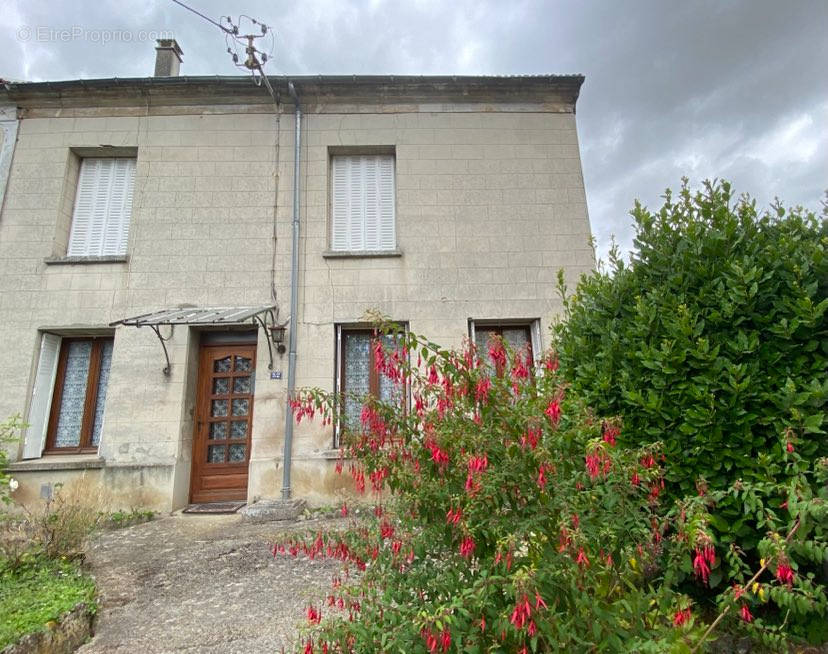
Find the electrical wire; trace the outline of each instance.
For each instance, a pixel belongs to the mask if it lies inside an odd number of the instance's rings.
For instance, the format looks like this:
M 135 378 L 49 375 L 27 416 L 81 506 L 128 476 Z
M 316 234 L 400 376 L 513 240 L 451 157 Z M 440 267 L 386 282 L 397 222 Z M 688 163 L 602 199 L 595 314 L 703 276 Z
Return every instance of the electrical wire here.
M 209 22 L 223 31 L 229 34 L 233 35 L 233 31 L 229 29 L 205 15 L 187 5 L 179 0 L 171 0 L 175 3 L 200 17 L 205 20 Z

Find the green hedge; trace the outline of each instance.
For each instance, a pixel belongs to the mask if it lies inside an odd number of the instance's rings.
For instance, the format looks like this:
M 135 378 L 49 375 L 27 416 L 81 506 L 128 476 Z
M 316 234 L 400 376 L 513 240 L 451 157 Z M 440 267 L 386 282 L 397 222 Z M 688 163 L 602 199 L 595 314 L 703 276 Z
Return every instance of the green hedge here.
M 565 296 L 566 320 L 555 328 L 555 339 L 563 371 L 578 393 L 602 415 L 622 415 L 625 424 L 621 440 L 631 445 L 662 440 L 667 461 L 668 491 L 676 498 L 695 493 L 700 477 L 713 489 L 727 489 L 739 479 L 749 482 L 780 481 L 787 473 L 781 462 L 788 440 L 807 461 L 826 454 L 826 398 L 828 394 L 828 324 L 826 320 L 828 273 L 826 221 L 800 208 L 786 210 L 776 205 L 771 213 L 758 214 L 754 203 L 743 197 L 736 202 L 729 183 L 706 182 L 701 192 L 691 193 L 685 180 L 677 199 L 667 191 L 662 209 L 653 213 L 637 203 L 632 213 L 636 226 L 635 251 L 628 265 L 611 252 L 609 268 L 583 277 L 574 294 Z M 719 506 L 717 525 L 721 538 L 750 548 L 763 536 L 740 502 Z

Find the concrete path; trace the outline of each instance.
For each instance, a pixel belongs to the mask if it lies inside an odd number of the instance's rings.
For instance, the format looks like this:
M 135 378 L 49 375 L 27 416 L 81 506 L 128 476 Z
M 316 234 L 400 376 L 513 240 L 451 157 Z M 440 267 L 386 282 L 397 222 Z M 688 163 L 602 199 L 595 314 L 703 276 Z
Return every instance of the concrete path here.
M 238 515 L 175 515 L 125 529 L 105 532 L 91 544 L 88 560 L 98 585 L 100 607 L 94 638 L 78 650 L 82 654 L 115 653 L 159 653 L 166 652 L 250 654 L 290 651 L 309 600 L 318 605 L 328 594 L 332 575 L 339 569 L 335 561 L 285 557 L 273 558 L 269 550 L 277 535 L 286 531 L 333 527 L 338 521 L 308 521 L 284 525 L 278 522 L 261 525 L 244 524 Z

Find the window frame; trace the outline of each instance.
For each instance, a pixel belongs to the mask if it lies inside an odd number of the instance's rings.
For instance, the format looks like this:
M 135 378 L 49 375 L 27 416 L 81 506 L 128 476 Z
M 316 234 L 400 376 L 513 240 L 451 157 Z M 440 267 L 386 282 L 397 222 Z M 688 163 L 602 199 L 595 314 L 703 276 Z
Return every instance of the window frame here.
M 394 256 L 399 255 L 397 224 L 397 158 L 394 146 L 374 146 L 360 147 L 343 146 L 328 148 L 328 247 L 324 256 Z M 335 241 L 336 223 L 335 219 L 337 210 L 335 195 L 336 191 L 335 182 L 335 159 L 349 157 L 389 157 L 391 161 L 391 193 L 390 218 L 393 241 L 390 245 L 368 248 L 365 244 L 362 248 L 346 247 L 337 247 Z M 365 215 L 363 211 L 362 220 L 363 235 L 366 229 L 365 222 Z M 380 233 L 382 224 L 378 217 L 377 229 Z
M 129 147 L 130 152 L 109 153 L 86 149 L 71 152 L 77 159 L 77 170 L 74 181 L 74 192 L 66 235 L 65 256 L 71 259 L 88 260 L 96 260 L 106 257 L 126 257 L 129 247 L 129 237 L 132 230 L 133 212 L 135 201 L 135 180 L 137 173 L 137 149 L 134 154 Z M 118 212 L 113 212 L 111 203 L 116 169 L 111 170 L 106 198 L 106 212 L 100 231 L 100 235 L 94 244 L 96 252 L 73 252 L 73 246 L 78 237 L 74 236 L 78 217 L 78 206 L 81 195 L 81 185 L 84 179 L 84 168 L 91 160 L 97 160 L 110 162 L 129 161 L 133 163 L 126 173 L 129 179 L 123 190 L 124 199 L 120 211 L 124 214 L 119 221 L 113 222 Z M 88 249 L 93 245 L 89 232 L 94 228 L 92 223 L 98 206 L 98 197 L 100 191 L 97 185 L 90 191 L 92 196 L 88 213 L 83 219 L 90 223 L 85 227 L 86 233 L 77 247 Z M 117 252 L 105 252 L 108 240 L 113 239 L 113 234 L 118 238 L 119 247 Z M 78 233 L 83 228 L 78 227 Z
M 526 330 L 528 337 L 527 341 L 532 362 L 536 366 L 539 362 L 542 350 L 540 322 L 540 318 L 520 319 L 480 319 L 468 318 L 468 334 L 470 341 L 476 345 L 476 335 L 478 331 L 496 332 L 503 338 L 503 329 L 510 329 L 522 328 Z M 486 353 L 478 353 L 482 358 Z
M 114 336 L 74 336 L 61 338 L 56 373 L 53 388 L 45 443 L 42 454 L 97 454 L 100 443 L 94 446 L 91 441 L 94 427 L 94 419 L 97 406 L 97 399 L 101 370 L 102 350 L 105 342 L 112 342 L 114 347 Z M 87 381 L 82 420 L 77 446 L 63 447 L 56 447 L 56 432 L 63 395 L 69 347 L 72 342 L 91 342 L 92 347 L 87 375 Z
M 372 340 L 377 332 L 375 328 L 361 324 L 353 324 L 341 323 L 335 325 L 335 376 L 334 381 L 335 395 L 337 399 L 337 410 L 334 422 L 333 444 L 334 450 L 341 446 L 341 438 L 343 426 L 344 396 L 346 392 L 345 377 L 345 352 L 343 336 L 345 332 L 352 334 L 368 334 Z M 378 399 L 379 393 L 380 374 L 375 368 L 373 347 L 370 348 L 369 373 L 369 395 Z M 410 389 L 408 384 L 403 383 L 402 395 L 404 407 L 407 411 L 410 401 L 409 397 Z M 396 324 L 406 333 L 408 332 L 408 322 L 397 322 Z

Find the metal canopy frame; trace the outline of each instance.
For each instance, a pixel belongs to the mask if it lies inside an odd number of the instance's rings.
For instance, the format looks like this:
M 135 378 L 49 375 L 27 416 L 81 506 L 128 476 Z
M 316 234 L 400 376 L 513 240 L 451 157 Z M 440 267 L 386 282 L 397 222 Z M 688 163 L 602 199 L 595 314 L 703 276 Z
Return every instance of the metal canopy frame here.
M 162 346 L 166 362 L 163 372 L 166 377 L 171 374 L 171 365 L 166 343 L 172 336 L 172 331 L 166 338 L 161 336 L 160 326 L 170 326 L 174 329 L 175 325 L 200 326 L 238 326 L 246 324 L 259 325 L 265 332 L 269 353 L 268 369 L 273 370 L 273 352 L 270 337 L 268 333 L 268 323 L 275 328 L 278 305 L 267 305 L 254 307 L 224 307 L 202 308 L 196 307 L 162 310 L 123 319 L 110 323 L 111 328 L 119 325 L 141 327 L 147 326 L 156 334 Z

